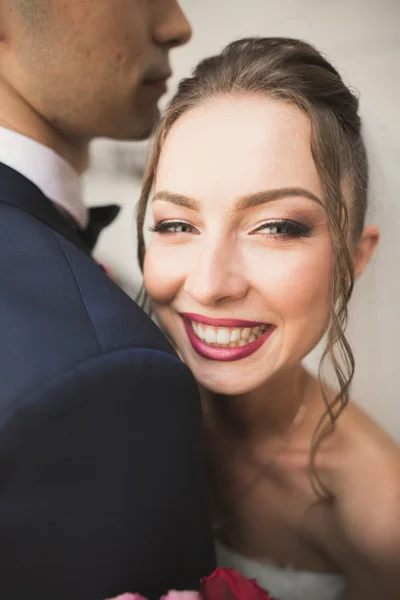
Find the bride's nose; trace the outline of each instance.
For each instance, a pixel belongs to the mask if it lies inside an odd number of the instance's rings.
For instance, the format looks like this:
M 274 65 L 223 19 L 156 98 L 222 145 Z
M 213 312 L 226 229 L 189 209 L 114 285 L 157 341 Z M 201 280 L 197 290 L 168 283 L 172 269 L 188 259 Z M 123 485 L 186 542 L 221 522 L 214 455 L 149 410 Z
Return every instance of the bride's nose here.
M 245 297 L 248 291 L 249 286 L 246 276 L 245 271 L 237 251 L 231 246 L 220 246 L 212 248 L 210 245 L 208 248 L 203 248 L 198 257 L 197 261 L 194 260 L 185 282 L 185 291 L 200 305 L 207 306 L 231 300 L 239 300 Z

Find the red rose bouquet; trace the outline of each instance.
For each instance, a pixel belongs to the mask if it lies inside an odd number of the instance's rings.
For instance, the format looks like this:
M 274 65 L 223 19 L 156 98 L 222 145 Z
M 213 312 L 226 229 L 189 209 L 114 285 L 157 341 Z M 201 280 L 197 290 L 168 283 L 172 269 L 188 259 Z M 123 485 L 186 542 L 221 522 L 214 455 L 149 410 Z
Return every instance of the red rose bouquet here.
M 166 595 L 159 600 L 276 600 L 265 591 L 260 588 L 255 580 L 250 580 L 245 578 L 235 571 L 231 569 L 218 568 L 208 577 L 203 578 L 200 583 L 199 591 L 171 591 Z M 140 595 L 127 593 L 110 600 L 147 600 Z

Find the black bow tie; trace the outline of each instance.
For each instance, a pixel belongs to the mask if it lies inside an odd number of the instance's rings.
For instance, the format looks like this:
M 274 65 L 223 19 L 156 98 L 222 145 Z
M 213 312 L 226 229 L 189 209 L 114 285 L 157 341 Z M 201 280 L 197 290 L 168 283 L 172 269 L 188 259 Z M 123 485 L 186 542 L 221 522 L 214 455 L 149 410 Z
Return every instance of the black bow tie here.
M 102 230 L 113 222 L 120 211 L 120 207 L 116 205 L 106 205 L 104 206 L 93 207 L 89 209 L 89 223 L 85 230 L 81 230 L 79 233 L 85 244 L 91 251 L 93 249 Z

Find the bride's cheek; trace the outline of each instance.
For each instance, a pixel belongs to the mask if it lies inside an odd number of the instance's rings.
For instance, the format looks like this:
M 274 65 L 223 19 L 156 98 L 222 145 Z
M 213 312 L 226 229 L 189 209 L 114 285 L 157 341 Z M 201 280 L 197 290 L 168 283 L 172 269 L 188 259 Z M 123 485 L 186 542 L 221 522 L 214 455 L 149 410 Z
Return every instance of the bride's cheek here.
M 153 301 L 158 304 L 167 304 L 171 302 L 178 292 L 181 286 L 184 277 L 175 260 L 163 249 L 154 250 L 150 247 L 146 253 L 143 270 L 145 287 L 147 292 Z

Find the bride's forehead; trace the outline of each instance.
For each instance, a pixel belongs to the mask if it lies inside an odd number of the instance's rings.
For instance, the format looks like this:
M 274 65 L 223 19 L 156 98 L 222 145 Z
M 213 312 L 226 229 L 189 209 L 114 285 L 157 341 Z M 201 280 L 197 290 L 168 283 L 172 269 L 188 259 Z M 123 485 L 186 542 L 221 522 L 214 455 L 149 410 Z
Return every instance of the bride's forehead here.
M 307 187 L 318 195 L 320 185 L 310 148 L 310 124 L 307 116 L 293 105 L 259 96 L 216 98 L 184 114 L 174 125 L 168 135 L 162 149 L 156 176 L 156 188 L 169 190 L 192 196 L 204 197 L 215 196 L 219 193 L 232 197 L 255 193 L 263 189 L 283 187 Z
M 184 113 L 173 125 L 164 144 L 163 152 L 171 155 L 182 152 L 201 155 L 203 151 L 217 153 L 222 149 L 224 154 L 233 155 L 250 149 L 268 151 L 271 145 L 284 147 L 295 150 L 299 145 L 310 146 L 310 122 L 307 116 L 294 105 L 267 97 L 252 95 L 245 95 L 237 97 L 230 96 L 213 98 L 195 108 Z

